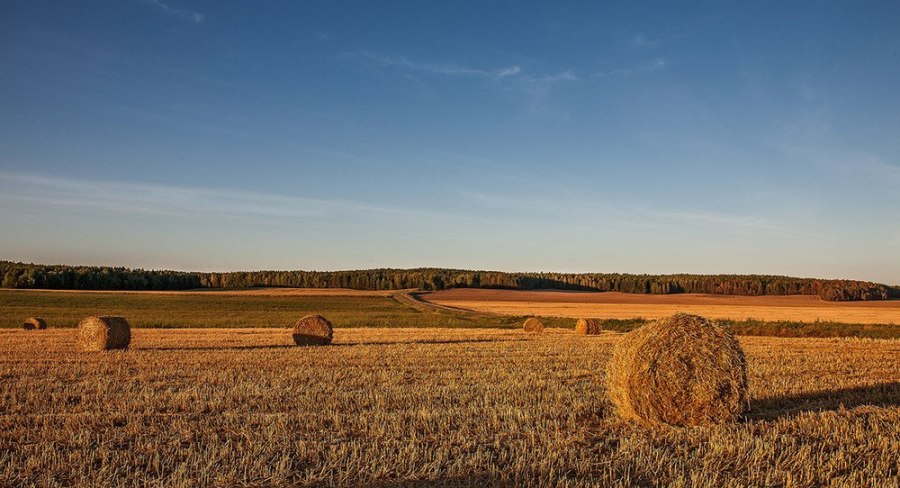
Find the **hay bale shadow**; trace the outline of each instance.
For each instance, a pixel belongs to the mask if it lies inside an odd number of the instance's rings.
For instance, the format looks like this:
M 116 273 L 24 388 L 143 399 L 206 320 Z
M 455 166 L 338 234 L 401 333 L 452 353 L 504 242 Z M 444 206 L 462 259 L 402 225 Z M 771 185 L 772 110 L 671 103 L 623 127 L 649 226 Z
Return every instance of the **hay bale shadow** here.
M 261 350 L 294 349 L 301 347 L 294 344 L 277 344 L 273 345 L 221 345 L 207 346 L 203 345 L 193 346 L 162 346 L 136 347 L 135 350 L 146 351 L 212 351 L 217 350 L 222 351 Z M 528 340 L 516 338 L 512 339 L 469 339 L 451 340 L 439 339 L 431 340 L 393 341 L 349 342 L 332 343 L 327 347 L 383 346 L 398 345 L 449 344 L 472 343 L 507 342 L 520 342 Z
M 514 339 L 461 339 L 457 340 L 451 339 L 436 339 L 432 340 L 426 339 L 421 340 L 399 341 L 388 341 L 356 342 L 334 343 L 331 346 L 341 346 L 345 347 L 358 346 L 376 346 L 399 345 L 419 345 L 442 344 L 486 343 L 499 342 L 522 342 L 528 340 L 516 338 Z
M 751 402 L 750 409 L 744 416 L 747 421 L 762 420 L 776 420 L 790 417 L 803 413 L 832 411 L 844 408 L 848 409 L 863 406 L 886 407 L 900 407 L 900 381 L 835 390 L 828 390 L 756 400 Z
M 147 351 L 212 351 L 217 350 L 222 351 L 231 350 L 235 351 L 246 350 L 255 350 L 278 349 L 296 348 L 297 346 L 293 344 L 287 345 L 245 345 L 241 346 L 237 345 L 233 346 L 224 345 L 218 346 L 198 346 L 194 347 L 188 346 L 173 346 L 151 347 L 138 347 L 134 350 Z

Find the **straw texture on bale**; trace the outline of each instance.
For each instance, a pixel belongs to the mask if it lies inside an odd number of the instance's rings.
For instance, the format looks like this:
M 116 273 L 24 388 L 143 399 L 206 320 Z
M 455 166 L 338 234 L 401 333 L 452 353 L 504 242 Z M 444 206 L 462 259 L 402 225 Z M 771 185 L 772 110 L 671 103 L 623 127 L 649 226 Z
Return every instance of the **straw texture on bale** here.
M 644 326 L 624 336 L 615 349 L 607 371 L 607 392 L 619 415 L 647 426 L 697 426 L 735 421 L 747 406 L 747 376 L 745 355 L 738 342 L 728 331 L 697 315 L 678 314 Z
M 83 351 L 99 351 L 115 349 L 127 349 L 131 339 L 130 325 L 124 317 L 112 316 L 92 316 L 84 319 L 78 325 L 78 343 Z
M 602 330 L 600 321 L 596 319 L 587 319 L 581 318 L 576 322 L 575 333 L 581 335 L 593 335 L 600 334 L 601 330 Z
M 523 325 L 525 332 L 539 334 L 543 332 L 544 328 L 543 323 L 538 319 L 533 317 L 526 320 Z
M 312 314 L 304 317 L 297 321 L 293 329 L 293 339 L 297 345 L 326 345 L 331 343 L 333 336 L 333 328 L 331 322 L 320 315 Z
M 28 330 L 42 330 L 48 328 L 45 320 L 41 318 L 35 317 L 29 317 L 24 321 L 23 325 L 23 329 Z

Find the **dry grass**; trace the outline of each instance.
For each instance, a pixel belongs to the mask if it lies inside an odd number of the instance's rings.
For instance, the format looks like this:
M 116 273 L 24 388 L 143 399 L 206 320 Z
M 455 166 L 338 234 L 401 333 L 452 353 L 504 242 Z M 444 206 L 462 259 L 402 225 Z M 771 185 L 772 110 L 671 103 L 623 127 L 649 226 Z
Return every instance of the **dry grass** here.
M 745 355 L 736 339 L 724 329 L 699 316 L 678 314 L 641 327 L 623 337 L 615 349 L 607 370 L 607 394 L 621 416 L 651 427 L 664 425 L 695 426 L 735 421 L 747 406 L 747 376 Z
M 865 324 L 900 324 L 900 300 L 849 302 L 827 302 L 816 297 L 796 296 L 748 297 L 686 294 L 670 295 L 648 295 L 611 292 L 606 293 L 457 289 L 422 295 L 422 298 L 444 306 L 508 315 L 530 315 L 577 318 L 582 317 L 593 317 L 605 319 L 626 319 L 639 317 L 657 319 L 677 313 L 691 313 L 714 319 L 811 322 L 824 321 Z
M 741 423 L 653 432 L 619 420 L 606 397 L 604 371 L 619 333 L 577 337 L 567 330 L 549 328 L 539 337 L 519 330 L 447 329 L 342 329 L 330 348 L 296 348 L 287 329 L 135 329 L 130 351 L 99 354 L 77 353 L 75 330 L 51 329 L 40 335 L 18 330 L 0 330 L 0 486 L 36 485 L 47 486 L 145 485 L 198 486 L 327 484 L 352 485 L 477 484 L 643 486 L 897 486 L 900 481 L 900 342 L 892 340 L 741 338 L 747 356 L 752 409 Z

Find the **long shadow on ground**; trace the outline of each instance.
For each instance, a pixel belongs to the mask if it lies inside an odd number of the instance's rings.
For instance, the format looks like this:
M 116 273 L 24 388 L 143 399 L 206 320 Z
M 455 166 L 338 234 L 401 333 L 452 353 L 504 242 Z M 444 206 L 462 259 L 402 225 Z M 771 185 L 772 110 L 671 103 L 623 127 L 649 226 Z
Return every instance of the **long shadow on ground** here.
M 330 346 L 357 346 L 380 345 L 407 345 L 430 344 L 447 344 L 470 343 L 514 342 L 527 341 L 530 339 L 520 338 L 514 339 L 478 339 L 446 340 L 442 339 L 428 340 L 399 341 L 393 342 L 388 341 L 372 342 L 361 342 L 335 343 Z
M 143 351 L 192 351 L 215 350 L 220 350 L 224 351 L 229 350 L 251 350 L 282 349 L 300 347 L 293 345 L 286 344 L 282 345 L 255 345 L 233 346 L 222 345 L 218 346 L 198 346 L 194 347 L 188 346 L 180 346 L 144 347 L 137 347 L 132 349 Z
M 756 400 L 751 402 L 750 411 L 744 416 L 748 420 L 775 420 L 809 412 L 821 412 L 863 406 L 888 407 L 900 407 L 900 381 L 896 381 L 872 385 L 834 390 L 828 390 Z
M 321 346 L 299 346 L 292 344 L 264 345 L 241 345 L 229 346 L 225 345 L 215 346 L 199 346 L 193 347 L 187 346 L 138 347 L 133 349 L 144 351 L 189 351 L 212 350 L 231 350 L 235 351 L 246 350 L 284 349 L 289 348 L 320 347 L 328 348 L 333 347 L 371 346 L 402 345 L 445 344 L 479 343 L 498 342 L 512 342 L 527 341 L 528 339 L 520 338 L 522 339 L 476 339 L 454 340 L 425 340 L 403 341 L 354 342 L 340 343 L 333 343 L 329 345 Z

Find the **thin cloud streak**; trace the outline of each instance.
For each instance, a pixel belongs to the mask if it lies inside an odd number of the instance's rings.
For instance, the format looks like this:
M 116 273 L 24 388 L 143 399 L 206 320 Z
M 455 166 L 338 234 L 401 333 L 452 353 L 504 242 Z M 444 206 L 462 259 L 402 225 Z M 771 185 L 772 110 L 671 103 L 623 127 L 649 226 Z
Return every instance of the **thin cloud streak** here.
M 26 173 L 0 172 L 0 202 L 15 203 L 75 210 L 92 210 L 108 213 L 150 215 L 187 219 L 208 219 L 229 220 L 250 218 L 297 219 L 315 219 L 365 215 L 376 217 L 424 218 L 430 221 L 444 221 L 462 218 L 467 221 L 492 222 L 491 218 L 474 218 L 466 211 L 465 215 L 423 209 L 387 206 L 349 200 L 308 198 L 237 190 L 168 185 L 58 178 Z M 463 201 L 502 212 L 504 220 L 511 218 L 524 221 L 541 222 L 552 221 L 574 223 L 599 219 L 615 226 L 655 228 L 674 224 L 715 227 L 723 232 L 742 233 L 752 231 L 782 231 L 784 227 L 769 220 L 738 215 L 675 209 L 638 208 L 601 202 L 594 204 L 554 199 L 539 201 L 506 195 L 458 189 Z M 520 214 L 523 208 L 531 209 L 527 215 Z
M 0 195 L 0 201 L 17 202 L 74 209 L 92 209 L 107 212 L 140 214 L 182 218 L 227 219 L 254 217 L 292 218 L 321 217 L 342 214 L 353 214 L 422 215 L 428 212 L 395 207 L 382 206 L 346 200 L 330 200 L 268 194 L 244 191 L 106 181 L 95 181 L 59 178 L 17 173 L 0 173 L 0 186 L 5 190 Z
M 486 70 L 457 65 L 450 63 L 428 63 L 414 62 L 403 56 L 394 56 L 377 54 L 366 51 L 358 51 L 347 55 L 351 57 L 357 57 L 383 67 L 396 67 L 433 74 L 485 78 L 503 78 L 520 74 L 522 70 L 518 65 L 492 70 Z
M 613 69 L 614 70 L 596 72 L 593 76 L 601 78 L 627 76 L 636 75 L 644 73 L 650 73 L 662 70 L 668 67 L 671 63 L 666 58 L 656 58 L 634 67 Z
M 162 2 L 161 0 L 141 0 L 145 3 L 154 6 L 164 13 L 179 20 L 190 22 L 198 25 L 204 22 L 206 17 L 204 14 L 186 9 L 182 9 L 174 7 Z
M 518 78 L 515 87 L 525 95 L 525 112 L 533 115 L 539 115 L 546 114 L 551 96 L 562 85 L 580 81 L 580 78 L 571 70 L 567 70 L 562 72 L 540 76 L 530 75 Z
M 658 47 L 658 42 L 651 40 L 643 33 L 639 33 L 628 42 L 630 46 L 635 49 L 652 49 Z
M 562 81 L 579 81 L 579 77 L 571 70 L 567 70 L 562 72 L 554 74 L 542 76 L 530 76 L 525 78 L 524 81 L 529 82 L 543 84 L 550 84 Z
M 555 73 L 544 74 L 528 73 L 517 65 L 491 70 L 481 69 L 450 63 L 429 63 L 415 62 L 403 56 L 384 55 L 362 50 L 342 54 L 345 58 L 349 58 L 382 68 L 391 68 L 435 75 L 454 76 L 498 81 L 505 80 L 498 87 L 520 93 L 524 96 L 524 109 L 526 113 L 534 114 L 542 111 L 554 89 L 561 84 L 581 81 L 580 77 L 571 69 Z
M 465 200 L 480 205 L 511 211 L 528 208 L 533 217 L 544 218 L 559 221 L 567 219 L 573 223 L 592 221 L 600 221 L 622 227 L 656 229 L 672 226 L 687 226 L 707 228 L 715 228 L 718 232 L 738 234 L 766 232 L 785 232 L 789 230 L 781 223 L 768 219 L 744 215 L 671 208 L 664 209 L 619 205 L 609 202 L 587 203 L 583 200 L 571 200 L 557 198 L 547 199 L 524 198 L 506 195 L 490 194 L 458 188 L 459 195 Z

